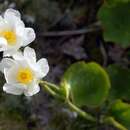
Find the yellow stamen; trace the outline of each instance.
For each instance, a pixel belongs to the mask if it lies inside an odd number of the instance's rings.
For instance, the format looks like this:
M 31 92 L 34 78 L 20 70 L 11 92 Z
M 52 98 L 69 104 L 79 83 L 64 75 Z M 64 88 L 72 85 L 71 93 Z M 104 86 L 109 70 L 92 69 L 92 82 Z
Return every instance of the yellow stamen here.
M 0 31 L 0 36 L 4 37 L 7 41 L 8 44 L 11 45 L 11 46 L 16 44 L 16 36 L 15 32 L 11 31 L 2 31 L 1 33 Z
M 31 82 L 33 79 L 33 75 L 32 71 L 28 68 L 20 68 L 18 71 L 17 75 L 17 79 L 19 83 L 27 84 Z

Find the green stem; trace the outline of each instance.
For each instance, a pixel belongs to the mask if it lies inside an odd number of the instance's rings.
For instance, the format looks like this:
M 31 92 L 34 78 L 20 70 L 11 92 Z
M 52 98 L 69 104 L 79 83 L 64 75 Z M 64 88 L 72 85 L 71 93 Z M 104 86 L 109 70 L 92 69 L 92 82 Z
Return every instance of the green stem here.
M 44 85 L 44 89 L 45 88 L 47 92 L 49 92 L 52 96 L 57 97 L 57 94 L 46 85 Z
M 96 122 L 96 119 L 92 116 L 86 112 L 82 110 L 73 104 L 69 101 L 67 102 L 70 108 L 75 111 L 81 116 L 90 121 L 95 122 Z
M 56 85 L 49 83 L 45 81 L 40 81 L 40 84 L 45 88 L 47 92 L 51 94 L 53 96 L 59 99 L 61 99 L 65 101 L 67 101 L 68 105 L 72 110 L 76 111 L 79 115 L 88 120 L 94 122 L 96 122 L 96 119 L 92 116 L 86 112 L 83 111 L 79 108 L 70 102 L 69 99 L 65 99 L 67 98 L 63 95 L 61 95 L 61 89 L 59 89 Z
M 59 99 L 62 99 L 63 100 L 63 98 L 62 95 L 59 94 L 60 89 L 57 88 L 55 88 L 55 90 L 52 89 L 49 83 L 49 86 L 47 84 L 46 85 L 44 81 L 40 81 L 41 86 L 44 87 L 44 88 L 47 92 L 50 93 L 51 95 Z M 56 90 L 56 91 L 55 91 Z
M 60 89 L 57 85 L 50 83 L 46 81 L 39 81 L 40 83 L 51 87 L 53 89 L 57 91 L 61 90 Z
M 129 130 L 123 126 L 123 125 L 118 122 L 112 117 L 107 117 L 103 119 L 103 122 L 109 125 L 112 125 L 120 130 Z

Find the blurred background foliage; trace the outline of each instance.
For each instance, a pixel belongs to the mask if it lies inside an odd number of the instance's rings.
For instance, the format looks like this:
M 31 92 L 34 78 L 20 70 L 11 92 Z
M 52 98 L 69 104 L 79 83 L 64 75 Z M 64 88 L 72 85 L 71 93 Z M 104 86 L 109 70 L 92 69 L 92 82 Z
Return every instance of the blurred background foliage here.
M 124 65 L 129 64 L 126 57 L 128 54 L 123 52 L 122 48 L 116 46 L 111 43 L 108 45 L 103 41 L 102 34 L 101 30 L 94 31 L 90 33 L 85 34 L 76 36 L 71 35 L 67 35 L 60 37 L 53 36 L 49 37 L 50 36 L 45 35 L 47 31 L 52 31 L 75 30 L 82 29 L 87 27 L 92 24 L 97 22 L 97 12 L 99 8 L 102 4 L 104 0 L 0 0 L 0 12 L 3 13 L 7 8 L 11 8 L 18 9 L 21 13 L 26 26 L 30 26 L 34 28 L 36 32 L 37 36 L 36 40 L 30 46 L 36 49 L 37 55 L 38 58 L 45 57 L 48 59 L 50 67 L 50 71 L 48 75 L 45 79 L 58 84 L 65 70 L 74 62 L 83 60 L 86 61 L 95 61 L 105 66 L 109 63 L 116 63 L 121 64 L 123 61 Z M 22 96 L 17 96 L 9 95 L 3 92 L 2 87 L 4 81 L 3 76 L 4 75 L 0 74 L 0 124 L 0 130 L 64 130 L 109 130 L 114 130 L 109 126 L 101 126 L 98 123 L 95 129 L 93 125 L 89 125 L 84 119 L 77 117 L 76 113 L 71 112 L 66 108 L 65 104 L 57 101 L 54 101 L 52 97 L 45 92 L 41 90 L 41 93 L 29 98 Z M 2 59 L 2 52 L 1 54 L 0 54 Z

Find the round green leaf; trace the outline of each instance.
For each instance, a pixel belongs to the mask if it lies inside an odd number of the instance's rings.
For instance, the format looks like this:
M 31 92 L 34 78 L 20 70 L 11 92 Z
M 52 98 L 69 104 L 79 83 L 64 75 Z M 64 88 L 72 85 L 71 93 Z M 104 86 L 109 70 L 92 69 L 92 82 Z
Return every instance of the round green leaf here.
M 107 69 L 108 72 L 110 77 L 111 83 L 111 88 L 110 97 L 113 99 L 119 99 L 119 98 L 123 99 L 130 100 L 130 70 L 125 68 L 123 68 L 117 65 L 110 65 Z
M 122 102 L 123 101 L 119 100 L 117 101 L 113 104 L 112 104 L 110 112 L 111 114 L 116 120 L 127 128 L 128 128 L 128 130 L 130 129 L 130 104 Z
M 110 86 L 109 78 L 105 70 L 99 65 L 93 62 L 85 64 L 87 63 L 84 62 L 79 62 L 74 64 L 65 72 L 64 77 L 62 81 L 65 82 L 65 87 L 69 90 L 72 97 L 73 102 L 77 105 L 80 106 L 86 105 L 90 107 L 96 107 L 102 104 L 105 100 L 108 94 Z
M 104 38 L 105 40 L 110 42 L 114 42 L 125 48 L 126 46 L 127 48 L 130 44 L 130 2 L 129 0 L 110 0 L 109 5 L 106 1 L 100 9 L 98 13 L 98 16 L 101 21 L 103 27 L 104 33 Z M 112 7 L 110 3 L 111 3 L 114 1 L 116 2 L 112 4 Z

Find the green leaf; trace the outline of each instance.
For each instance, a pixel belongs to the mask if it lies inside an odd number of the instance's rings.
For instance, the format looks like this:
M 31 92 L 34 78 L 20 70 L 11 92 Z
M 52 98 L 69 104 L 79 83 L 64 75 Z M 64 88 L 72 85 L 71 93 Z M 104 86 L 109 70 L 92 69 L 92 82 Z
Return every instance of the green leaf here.
M 105 4 L 106 4 L 110 6 L 116 6 L 117 4 L 126 3 L 130 2 L 130 0 L 105 0 Z
M 65 86 L 69 91 L 72 97 L 73 102 L 78 106 L 81 106 L 86 105 L 89 107 L 96 107 L 102 104 L 105 100 L 108 94 L 110 86 L 109 78 L 105 70 L 99 65 L 93 62 L 85 64 L 87 63 L 83 62 L 79 62 L 74 64 L 65 72 L 64 77 L 61 81 L 66 83 L 66 86 Z
M 122 102 L 121 100 L 117 100 L 114 104 L 112 104 L 110 111 L 111 115 L 120 123 L 126 127 L 128 129 L 130 129 L 130 104 Z
M 107 69 L 108 72 L 110 77 L 111 83 L 111 88 L 110 97 L 113 99 L 119 99 L 119 98 L 123 99 L 130 100 L 130 70 L 125 68 L 123 68 L 117 65 L 110 65 Z
M 109 3 L 105 2 L 104 3 L 100 9 L 98 13 L 98 16 L 101 21 L 103 27 L 104 33 L 104 38 L 105 40 L 110 42 L 114 42 L 125 48 L 129 46 L 130 44 L 130 0 L 110 0 Z M 111 3 L 114 5 L 114 6 L 111 6 Z M 111 2 L 115 1 L 115 3 L 113 3 Z

